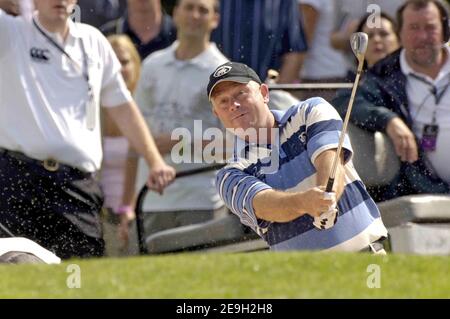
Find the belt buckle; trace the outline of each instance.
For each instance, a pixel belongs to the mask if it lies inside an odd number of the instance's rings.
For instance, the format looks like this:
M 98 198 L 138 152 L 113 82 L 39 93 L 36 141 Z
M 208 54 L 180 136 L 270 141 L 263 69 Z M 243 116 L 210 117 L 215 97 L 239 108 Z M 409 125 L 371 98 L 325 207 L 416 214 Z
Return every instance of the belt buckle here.
M 50 158 L 43 160 L 43 165 L 46 170 L 53 172 L 57 171 L 59 168 L 59 163 L 55 160 L 51 158 Z

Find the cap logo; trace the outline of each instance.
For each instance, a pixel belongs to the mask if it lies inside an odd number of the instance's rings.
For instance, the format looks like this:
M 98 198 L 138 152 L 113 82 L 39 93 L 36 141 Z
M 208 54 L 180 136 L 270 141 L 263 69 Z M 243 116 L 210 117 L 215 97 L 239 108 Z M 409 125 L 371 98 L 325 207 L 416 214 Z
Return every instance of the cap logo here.
M 213 76 L 217 78 L 222 76 L 230 72 L 232 68 L 231 66 L 223 66 L 218 69 L 217 69 L 213 75 Z

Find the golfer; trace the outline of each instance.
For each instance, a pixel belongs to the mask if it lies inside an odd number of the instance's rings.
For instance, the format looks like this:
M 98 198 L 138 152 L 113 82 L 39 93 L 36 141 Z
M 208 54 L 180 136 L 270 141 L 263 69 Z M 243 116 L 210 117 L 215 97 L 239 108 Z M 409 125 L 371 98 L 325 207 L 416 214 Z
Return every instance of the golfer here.
M 216 184 L 219 194 L 230 210 L 238 216 L 243 224 L 249 226 L 265 240 L 273 250 L 324 250 L 385 252 L 380 242 L 387 237 L 387 231 L 380 217 L 379 211 L 356 172 L 351 161 L 353 151 L 348 138 L 346 138 L 334 185 L 335 198 L 324 192 L 338 143 L 342 121 L 335 109 L 322 98 L 312 98 L 291 107 L 286 111 L 272 111 L 268 109 L 269 93 L 267 85 L 263 84 L 255 72 L 244 64 L 229 62 L 218 67 L 210 77 L 207 93 L 213 106 L 213 111 L 227 129 L 235 133 L 234 157 L 227 166 L 218 173 Z M 336 223 L 332 220 L 327 221 L 327 229 L 321 229 L 313 225 L 314 220 L 325 214 L 335 213 L 337 208 L 338 218 Z

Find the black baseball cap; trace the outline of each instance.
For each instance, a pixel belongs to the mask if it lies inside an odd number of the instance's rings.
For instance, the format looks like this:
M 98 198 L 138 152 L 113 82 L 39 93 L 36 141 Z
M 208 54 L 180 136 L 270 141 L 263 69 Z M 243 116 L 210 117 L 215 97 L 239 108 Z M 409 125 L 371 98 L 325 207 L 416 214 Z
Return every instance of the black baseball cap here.
M 250 81 L 254 81 L 261 85 L 262 82 L 259 77 L 253 69 L 242 63 L 234 62 L 227 62 L 217 67 L 215 71 L 211 74 L 209 79 L 209 83 L 207 87 L 207 91 L 208 99 L 211 100 L 211 95 L 216 85 L 222 82 L 227 81 L 236 82 L 246 84 L 250 82 Z

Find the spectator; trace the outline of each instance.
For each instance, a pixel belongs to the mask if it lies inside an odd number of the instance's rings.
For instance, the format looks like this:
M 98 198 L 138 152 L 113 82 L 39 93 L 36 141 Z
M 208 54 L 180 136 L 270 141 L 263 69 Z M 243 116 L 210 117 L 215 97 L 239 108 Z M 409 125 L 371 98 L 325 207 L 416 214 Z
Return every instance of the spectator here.
M 78 4 L 80 8 L 81 20 L 82 23 L 86 23 L 98 28 L 109 21 L 119 18 L 126 9 L 126 0 L 98 0 L 94 1 L 90 0 L 78 0 Z
M 330 40 L 331 33 L 333 30 L 333 18 L 335 10 L 335 2 L 326 0 L 298 0 L 300 11 L 304 21 L 303 25 L 309 49 L 306 55 L 304 64 L 302 68 L 300 77 L 303 82 L 342 82 L 346 75 L 346 69 L 344 57 L 340 52 L 331 47 Z
M 351 34 L 355 32 L 362 17 L 369 13 L 371 21 L 381 12 L 396 12 L 399 7 L 403 4 L 405 0 L 360 0 L 356 1 L 352 0 L 334 0 L 335 4 L 335 26 L 330 39 L 332 47 L 338 50 L 346 57 L 347 65 L 350 69 L 354 67 L 354 57 L 351 50 L 349 42 Z M 382 10 L 380 11 L 373 11 L 375 10 Z
M 315 250 L 319 249 L 353 251 L 363 250 L 387 234 L 376 205 L 367 193 L 351 162 L 352 151 L 348 138 L 344 144 L 343 152 L 339 163 L 333 189 L 338 199 L 337 206 L 340 215 L 336 224 L 336 197 L 326 198 L 323 189 L 327 183 L 343 122 L 333 107 L 321 98 L 313 98 L 297 104 L 285 111 L 270 111 L 267 104 L 269 98 L 267 85 L 262 83 L 254 71 L 241 63 L 226 63 L 211 74 L 207 92 L 213 106 L 213 110 L 227 129 L 235 129 L 234 160 L 218 173 L 216 183 L 217 190 L 226 204 L 240 219 L 243 224 L 249 226 L 265 240 L 273 250 Z M 326 220 L 321 218 L 324 212 L 334 218 Z M 321 219 L 325 224 L 316 225 L 316 218 Z M 313 225 L 317 227 L 327 225 L 326 229 L 318 230 Z M 372 249 L 375 253 L 381 251 L 382 247 Z M 243 136 L 241 131 L 250 132 Z
M 397 32 L 397 26 L 393 18 L 381 11 L 380 16 L 381 17 L 379 26 L 369 26 L 366 19 L 370 19 L 370 15 L 365 15 L 359 22 L 355 32 L 363 32 L 368 34 L 368 46 L 365 55 L 365 59 L 363 68 L 363 72 L 367 72 L 367 69 L 373 66 L 377 62 L 398 49 L 400 44 Z M 339 109 L 338 110 L 343 117 L 345 114 L 346 110 L 351 93 L 351 90 L 341 90 L 337 92 L 337 97 L 332 104 Z M 346 77 L 349 82 L 354 82 L 356 74 L 353 70 L 355 68 L 351 68 L 348 72 Z M 356 56 L 353 61 L 357 61 Z
M 132 206 L 122 205 L 123 202 L 131 202 L 134 198 L 134 187 L 125 188 L 125 173 L 127 169 L 132 173 L 126 174 L 130 180 L 127 184 L 135 185 L 137 159 L 133 152 L 129 152 L 129 142 L 108 114 L 104 111 L 103 118 L 103 151 L 104 155 L 103 159 L 100 182 L 105 196 L 104 206 L 107 210 L 108 216 L 117 227 L 119 244 L 118 247 L 118 253 L 122 254 L 127 253 L 128 241 L 128 231 L 130 222 L 135 218 L 134 209 Z M 140 76 L 141 61 L 138 52 L 127 35 L 110 35 L 108 39 L 122 66 L 121 72 L 127 86 L 131 93 L 134 93 Z M 115 245 L 108 245 L 107 241 L 107 247 Z
M 142 74 L 136 94 L 136 99 L 146 118 L 158 134 L 155 139 L 160 151 L 169 162 L 172 158 L 170 153 L 174 145 L 179 144 L 181 140 L 171 139 L 171 133 L 178 128 L 188 129 L 194 140 L 194 120 L 201 120 L 203 128 L 220 127 L 220 123 L 211 115 L 208 101 L 204 94 L 209 74 L 219 65 L 227 60 L 210 40 L 211 31 L 218 26 L 219 18 L 219 4 L 217 0 L 177 0 L 173 15 L 177 30 L 177 41 L 168 48 L 151 54 L 143 63 Z M 146 220 L 146 233 L 150 234 L 161 230 L 205 221 L 213 218 L 224 206 L 214 188 L 215 171 L 211 171 L 186 178 L 179 178 L 167 189 L 162 197 L 150 196 L 146 199 L 152 202 L 152 210 L 161 214 L 153 214 Z M 176 166 L 178 172 L 207 165 L 206 164 L 181 163 Z M 189 144 L 183 151 L 193 150 L 193 144 Z M 140 172 L 147 168 L 139 164 Z M 204 161 L 202 158 L 196 158 L 194 153 L 194 160 Z
M 301 67 L 303 63 L 304 55 L 307 47 L 301 24 L 296 0 L 228 0 L 221 2 L 221 21 L 218 28 L 213 34 L 212 38 L 222 52 L 231 60 L 245 63 L 253 68 L 262 79 L 266 78 L 269 69 L 274 69 L 280 72 L 278 83 L 292 83 L 298 81 Z
M 101 256 L 104 249 L 99 214 L 103 201 L 103 196 L 95 177 L 102 160 L 99 110 L 102 105 L 138 151 L 144 155 L 153 170 L 148 180 L 149 187 L 160 192 L 174 178 L 174 171 L 162 159 L 137 107 L 133 101 L 120 73 L 120 64 L 109 44 L 100 32 L 91 26 L 72 22 L 69 17 L 77 0 L 64 1 L 36 0 L 37 13 L 33 16 L 28 12 L 19 17 L 8 16 L 0 8 L 0 43 L 9 43 L 0 47 L 0 190 L 0 223 L 14 235 L 29 238 L 62 258 Z
M 142 60 L 146 58 L 152 52 L 166 48 L 176 39 L 176 31 L 170 16 L 163 12 L 161 5 L 161 0 L 127 0 L 127 12 L 123 16 L 116 20 L 111 21 L 102 26 L 100 29 L 105 35 L 118 34 L 124 34 L 128 35 L 135 45 L 139 53 Z
M 431 193 L 448 193 L 450 178 L 448 159 L 450 132 L 448 113 L 450 98 L 450 48 L 443 45 L 449 38 L 448 13 L 443 3 L 436 0 L 407 0 L 397 13 L 400 39 L 402 48 L 375 64 L 367 73 L 358 91 L 351 119 L 356 125 L 369 130 L 386 132 L 394 144 L 396 152 L 403 163 L 398 176 L 384 195 L 384 199 L 410 194 Z

